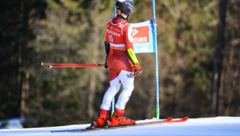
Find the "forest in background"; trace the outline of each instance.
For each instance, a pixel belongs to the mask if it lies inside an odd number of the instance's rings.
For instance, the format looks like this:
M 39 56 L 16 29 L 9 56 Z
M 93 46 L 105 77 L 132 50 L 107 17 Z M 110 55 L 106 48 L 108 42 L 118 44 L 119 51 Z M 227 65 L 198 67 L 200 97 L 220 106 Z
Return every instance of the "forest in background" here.
M 40 62 L 53 63 L 80 63 L 85 64 L 104 63 L 105 59 L 104 44 L 106 24 L 114 15 L 114 0 L 0 0 L 0 7 L 0 109 L 0 120 L 16 117 L 32 118 L 26 122 L 23 127 L 38 127 L 90 123 L 92 119 L 97 119 L 98 113 L 103 96 L 108 87 L 108 71 L 103 68 L 56 68 L 50 69 L 36 65 Z M 181 0 L 156 0 L 156 13 L 159 67 L 160 118 L 166 118 L 170 116 L 177 118 L 187 116 L 192 118 L 214 116 L 240 116 L 240 32 L 240 0 L 234 0 Z M 156 102 L 155 63 L 154 54 L 136 54 L 143 70 L 143 75 L 135 79 L 135 88 L 127 105 L 125 116 L 137 120 L 156 117 Z M 133 0 L 135 4 L 134 12 L 129 16 L 129 23 L 136 23 L 152 19 L 152 0 Z

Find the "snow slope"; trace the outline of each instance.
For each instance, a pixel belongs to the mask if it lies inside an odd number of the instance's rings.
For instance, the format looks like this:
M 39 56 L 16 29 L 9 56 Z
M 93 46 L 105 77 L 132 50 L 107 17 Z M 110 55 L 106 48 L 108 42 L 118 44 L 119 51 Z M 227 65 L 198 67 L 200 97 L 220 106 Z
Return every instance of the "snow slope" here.
M 0 130 L 0 136 L 91 136 L 95 135 L 102 136 L 155 136 L 240 136 L 240 117 L 218 117 L 214 118 L 204 118 L 190 119 L 187 121 L 182 123 L 162 124 L 145 126 L 131 127 L 115 129 L 103 130 L 79 133 L 51 133 L 50 130 L 54 130 L 73 129 L 83 128 L 89 126 L 89 124 L 83 125 L 76 125 L 56 127 L 41 128 L 21 129 L 12 129 Z M 137 122 L 142 122 L 141 120 Z

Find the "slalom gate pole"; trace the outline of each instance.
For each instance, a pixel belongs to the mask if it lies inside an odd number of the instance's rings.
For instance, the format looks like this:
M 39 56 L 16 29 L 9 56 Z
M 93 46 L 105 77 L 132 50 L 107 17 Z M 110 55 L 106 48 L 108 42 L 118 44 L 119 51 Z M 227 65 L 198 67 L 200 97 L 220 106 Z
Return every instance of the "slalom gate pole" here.
M 160 115 L 159 99 L 159 86 L 158 71 L 158 57 L 157 42 L 157 32 L 156 25 L 157 27 L 156 20 L 155 4 L 155 0 L 152 0 L 153 17 L 153 27 L 152 25 L 153 29 L 152 28 L 153 32 L 153 44 L 155 48 L 155 62 L 156 78 L 156 118 L 159 119 Z

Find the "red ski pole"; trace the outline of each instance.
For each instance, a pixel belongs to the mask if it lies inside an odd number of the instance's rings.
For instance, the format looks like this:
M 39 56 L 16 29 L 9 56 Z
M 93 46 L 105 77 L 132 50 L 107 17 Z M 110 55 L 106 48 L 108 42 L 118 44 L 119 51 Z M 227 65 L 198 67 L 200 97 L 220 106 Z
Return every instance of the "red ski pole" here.
M 103 67 L 106 65 L 102 64 L 90 64 L 86 65 L 70 65 L 66 66 L 62 65 L 58 66 L 59 65 L 49 65 L 46 67 L 51 68 L 62 68 L 66 67 L 64 68 L 69 67 Z
M 41 62 L 37 64 L 42 66 L 47 65 L 49 65 L 46 67 L 50 68 L 59 67 L 57 68 L 64 67 L 103 67 L 106 65 L 104 64 L 80 64 L 66 63 L 45 63 Z

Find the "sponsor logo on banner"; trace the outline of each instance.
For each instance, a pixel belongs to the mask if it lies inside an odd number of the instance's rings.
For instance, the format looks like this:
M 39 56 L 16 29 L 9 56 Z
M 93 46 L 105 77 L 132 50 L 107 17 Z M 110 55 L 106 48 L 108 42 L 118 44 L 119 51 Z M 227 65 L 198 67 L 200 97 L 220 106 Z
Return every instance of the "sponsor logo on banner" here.
M 132 32 L 132 36 L 134 37 L 138 32 L 138 31 L 135 27 Z
M 140 27 L 134 27 L 132 33 L 133 39 L 133 43 L 148 43 L 149 41 L 149 26 L 144 26 Z
M 135 47 L 134 50 L 134 52 L 149 52 L 150 51 L 149 47 Z

